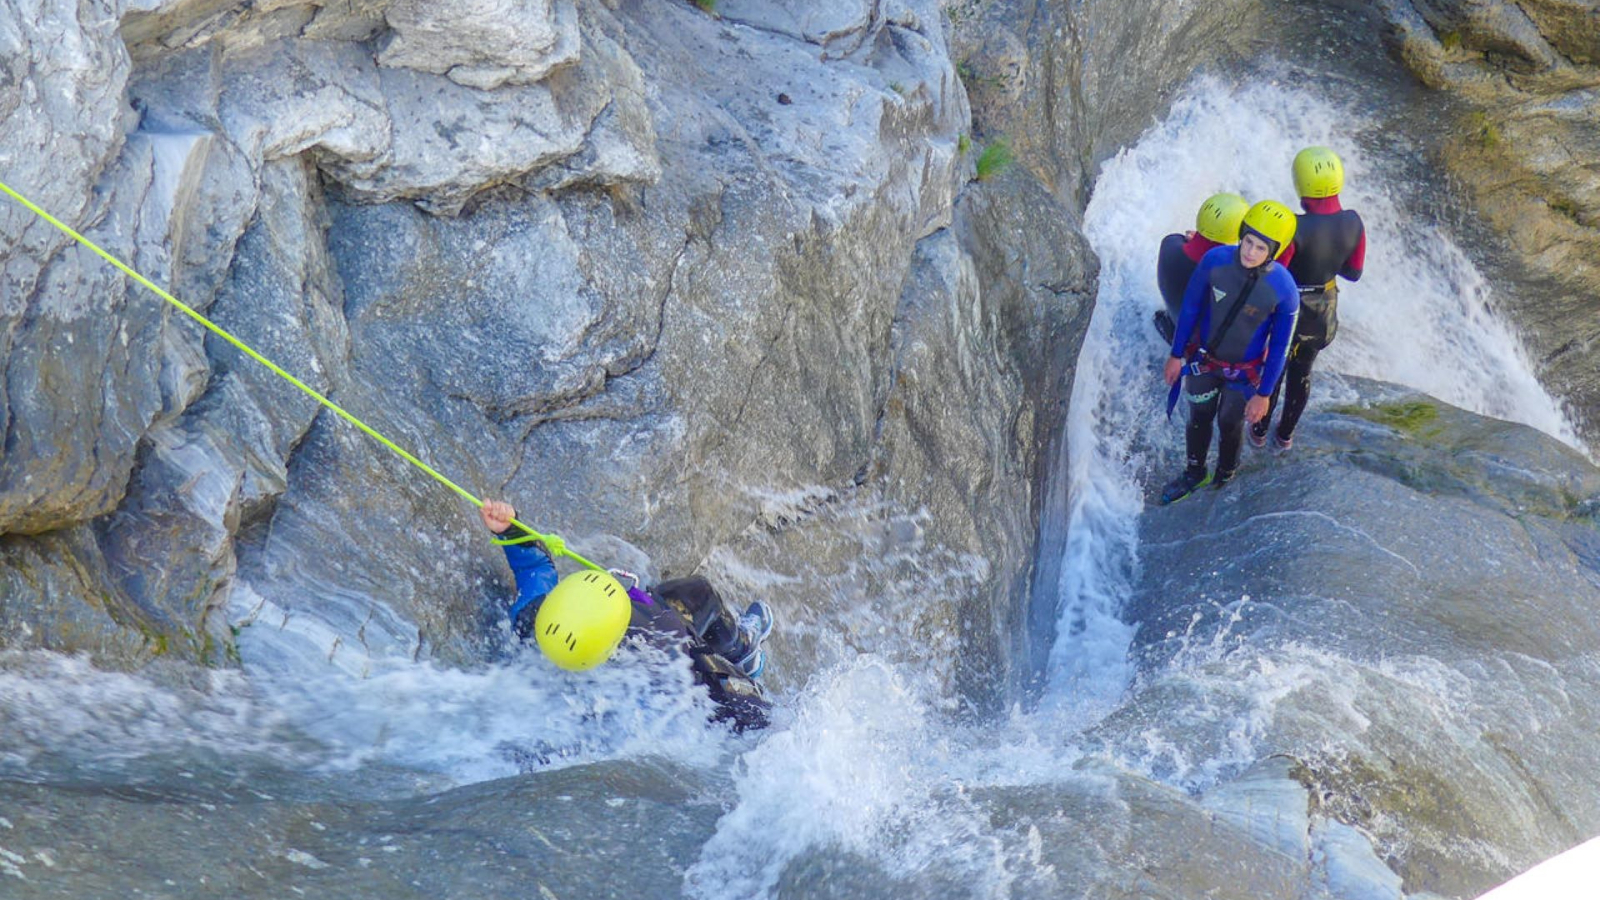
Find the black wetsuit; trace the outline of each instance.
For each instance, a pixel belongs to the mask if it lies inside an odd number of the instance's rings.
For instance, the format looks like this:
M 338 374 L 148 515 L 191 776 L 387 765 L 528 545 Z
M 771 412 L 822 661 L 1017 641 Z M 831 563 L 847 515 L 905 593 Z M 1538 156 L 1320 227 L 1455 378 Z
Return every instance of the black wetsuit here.
M 1258 437 L 1265 437 L 1280 391 L 1284 393 L 1283 411 L 1277 433 L 1280 440 L 1288 442 L 1308 402 L 1312 367 L 1318 353 L 1331 343 L 1337 331 L 1337 289 L 1335 275 L 1354 282 L 1362 276 L 1365 252 L 1364 226 L 1357 212 L 1341 209 L 1337 197 L 1302 200 L 1307 211 L 1299 216 L 1292 254 L 1287 264 L 1300 292 L 1300 315 L 1283 377 L 1272 393 L 1267 415 L 1252 428 Z
M 630 634 L 639 634 L 659 646 L 680 649 L 689 656 L 696 681 L 705 685 L 718 708 L 716 719 L 731 721 L 737 731 L 768 725 L 770 704 L 759 684 L 730 662 L 726 655 L 741 655 L 751 649 L 741 646 L 735 613 L 704 577 L 669 580 L 646 591 L 654 603 L 631 602 Z M 549 554 L 535 542 L 503 546 L 517 585 L 517 596 L 507 611 L 515 634 L 527 641 L 533 639 L 535 618 L 540 603 L 559 580 Z
M 1164 237 L 1159 248 L 1157 271 L 1158 287 L 1165 305 L 1165 316 L 1158 310 L 1155 319 L 1155 324 L 1164 341 L 1170 344 L 1173 340 L 1173 332 L 1182 307 L 1184 292 L 1202 256 L 1219 244 L 1197 233 L 1188 239 L 1182 234 L 1173 233 Z
M 662 582 L 647 591 L 658 602 L 651 607 L 635 603 L 631 628 L 663 629 L 684 647 L 691 659 L 696 680 L 706 685 L 712 698 L 718 705 L 717 720 L 730 720 L 738 731 L 765 727 L 769 722 L 770 702 L 759 685 L 729 660 L 729 654 L 755 649 L 741 647 L 736 614 L 705 578 L 696 576 Z

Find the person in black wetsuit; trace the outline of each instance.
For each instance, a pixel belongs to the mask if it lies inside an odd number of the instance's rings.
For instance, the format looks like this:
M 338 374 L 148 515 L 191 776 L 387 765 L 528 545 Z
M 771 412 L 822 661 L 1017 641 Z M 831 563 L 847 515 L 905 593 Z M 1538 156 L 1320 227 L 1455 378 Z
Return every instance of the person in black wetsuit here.
M 665 581 L 649 589 L 624 588 L 612 573 L 583 571 L 559 580 L 550 552 L 533 542 L 498 542 L 503 546 L 516 583 L 517 594 L 506 610 L 514 633 L 523 640 L 534 639 L 556 666 L 576 670 L 591 668 L 607 660 L 625 635 L 636 634 L 659 646 L 676 648 L 688 655 L 696 682 L 705 685 L 718 707 L 717 720 L 730 720 L 737 731 L 767 726 L 771 704 L 757 681 L 764 667 L 765 654 L 762 644 L 773 628 L 774 618 L 764 603 L 752 602 L 743 615 L 736 615 L 705 578 L 695 577 Z M 489 500 L 479 509 L 484 525 L 495 535 L 504 535 L 516 513 L 508 502 Z
M 1363 272 L 1366 247 L 1364 225 L 1356 211 L 1343 209 L 1338 196 L 1345 181 L 1341 159 L 1327 147 L 1307 147 L 1294 159 L 1294 178 L 1305 212 L 1299 216 L 1294 244 L 1282 260 L 1295 280 L 1300 294 L 1300 318 L 1282 379 L 1272 392 L 1267 416 L 1252 425 L 1249 434 L 1252 446 L 1263 447 L 1281 390 L 1284 405 L 1274 439 L 1277 449 L 1288 450 L 1292 445 L 1294 431 L 1308 403 L 1312 367 L 1319 352 L 1331 343 L 1337 331 L 1337 276 L 1356 282 Z
M 1239 246 L 1214 248 L 1203 257 L 1186 289 L 1182 309 L 1163 376 L 1171 390 L 1168 403 L 1169 414 L 1182 393 L 1187 394 L 1191 410 L 1185 432 L 1186 469 L 1162 490 L 1162 505 L 1178 501 L 1209 482 L 1219 488 L 1231 481 L 1237 472 L 1245 422 L 1253 423 L 1265 415 L 1271 388 L 1280 375 L 1294 330 L 1299 299 L 1292 278 L 1274 259 L 1292 241 L 1297 220 L 1288 206 L 1266 199 L 1252 206 L 1243 219 Z M 1221 428 L 1215 480 L 1206 465 L 1215 424 Z
M 1154 325 L 1166 343 L 1172 343 L 1186 287 L 1201 258 L 1214 247 L 1238 243 L 1240 224 L 1250 205 L 1243 196 L 1232 193 L 1217 193 L 1208 198 L 1197 211 L 1195 231 L 1169 234 L 1161 241 L 1157 270 L 1158 286 L 1165 306 L 1153 314 Z

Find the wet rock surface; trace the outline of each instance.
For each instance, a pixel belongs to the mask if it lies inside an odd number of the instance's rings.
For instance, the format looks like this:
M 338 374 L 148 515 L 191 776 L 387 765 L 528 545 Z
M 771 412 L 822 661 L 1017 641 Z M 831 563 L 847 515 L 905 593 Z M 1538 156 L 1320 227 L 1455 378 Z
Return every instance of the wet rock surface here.
M 1422 2 L 1383 0 L 1374 4 L 1389 21 L 1389 37 L 1399 56 L 1424 84 L 1438 91 L 1447 133 L 1440 142 L 1441 158 L 1456 186 L 1470 196 L 1495 244 L 1504 244 L 1497 263 L 1533 283 L 1504 300 L 1541 364 L 1541 378 L 1571 403 L 1592 441 L 1598 424 L 1586 413 L 1600 404 L 1600 367 L 1594 363 L 1600 327 L 1595 298 L 1600 292 L 1600 185 L 1593 168 L 1600 128 L 1600 13 L 1591 3 L 1562 0 L 1508 0 L 1493 2 Z
M 1134 702 L 1102 728 L 1113 746 L 1161 739 L 1164 718 L 1195 728 L 1182 751 L 1194 758 L 1228 760 L 1227 744 L 1248 737 L 1299 762 L 1293 776 L 1312 788 L 1319 813 L 1369 834 L 1408 890 L 1470 897 L 1600 829 L 1593 787 L 1571 777 L 1597 763 L 1589 735 L 1600 717 L 1594 649 L 1600 638 L 1592 612 L 1600 598 L 1600 472 L 1578 453 L 1527 427 L 1481 418 L 1405 390 L 1353 380 L 1354 398 L 1308 416 L 1288 455 L 1255 452 L 1233 484 L 1145 514 L 1142 530 L 1141 589 L 1128 614 L 1139 626 L 1134 649 L 1144 681 Z M 1209 685 L 1211 709 L 1195 707 Z
M 6 877 L 8 898 L 123 895 L 264 898 L 293 894 L 424 898 L 470 892 L 479 897 L 677 897 L 682 877 L 720 808 L 696 798 L 684 771 L 634 762 L 582 768 L 530 778 L 490 782 L 417 801 L 381 802 L 298 801 L 282 795 L 306 790 L 306 783 L 268 782 L 184 791 L 136 786 L 64 790 L 11 782 L 1 783 L 0 873 Z

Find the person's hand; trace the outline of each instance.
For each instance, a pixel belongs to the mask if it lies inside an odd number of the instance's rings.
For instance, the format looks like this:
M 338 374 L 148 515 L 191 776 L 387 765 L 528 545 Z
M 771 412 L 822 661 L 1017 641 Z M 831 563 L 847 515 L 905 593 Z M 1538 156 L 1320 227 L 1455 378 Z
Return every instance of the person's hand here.
M 1269 398 L 1256 394 L 1249 399 L 1244 410 L 1244 415 L 1247 422 L 1253 425 L 1265 417 L 1269 409 Z
M 1192 229 L 1184 232 L 1185 241 L 1190 241 L 1194 239 L 1197 233 L 1198 232 Z
M 498 534 L 503 533 L 510 525 L 512 519 L 516 517 L 513 505 L 503 501 L 487 500 L 480 509 L 480 515 L 485 526 L 492 532 Z
M 1169 387 L 1176 384 L 1181 375 L 1184 365 L 1184 361 L 1176 357 L 1169 357 L 1165 365 L 1163 373 L 1164 381 Z

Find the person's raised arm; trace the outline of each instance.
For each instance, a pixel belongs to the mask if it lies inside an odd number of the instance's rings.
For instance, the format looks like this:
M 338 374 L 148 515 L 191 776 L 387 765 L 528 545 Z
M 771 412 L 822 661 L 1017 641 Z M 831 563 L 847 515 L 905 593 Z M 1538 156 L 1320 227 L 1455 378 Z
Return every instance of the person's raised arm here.
M 547 551 L 538 543 L 530 542 L 504 545 L 505 554 L 516 583 L 517 595 L 507 611 L 514 630 L 524 638 L 531 634 L 533 612 L 559 579 L 553 560 Z M 516 514 L 513 506 L 505 501 L 487 500 L 480 509 L 480 516 L 486 528 L 497 535 L 505 534 Z
M 480 509 L 480 515 L 485 526 L 492 532 L 496 534 L 503 534 L 510 525 L 515 515 L 514 507 L 505 501 L 486 500 Z

